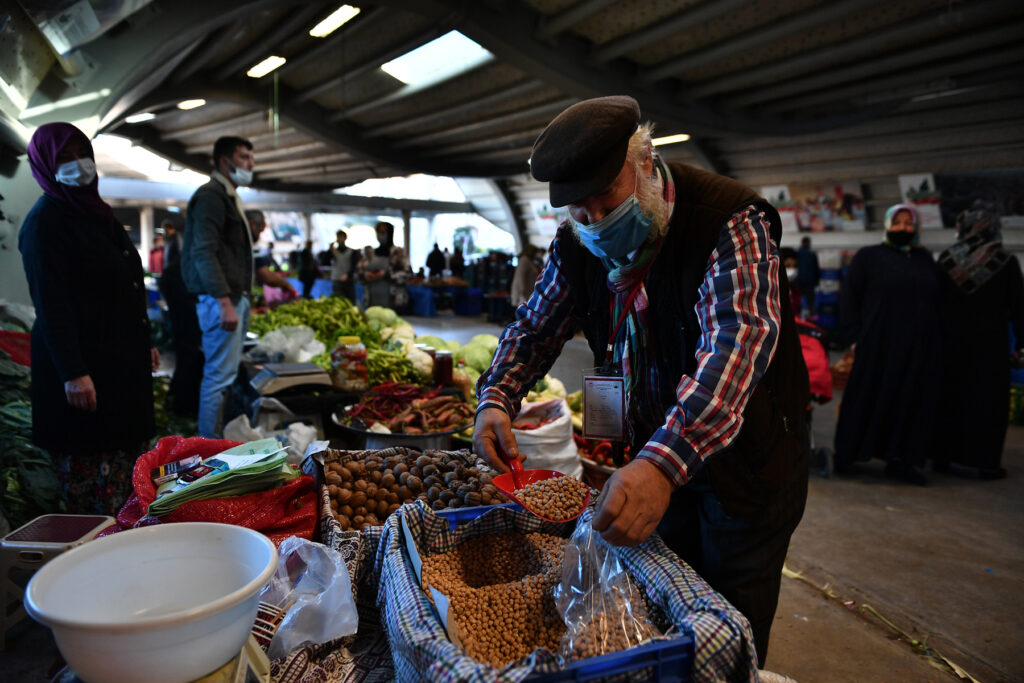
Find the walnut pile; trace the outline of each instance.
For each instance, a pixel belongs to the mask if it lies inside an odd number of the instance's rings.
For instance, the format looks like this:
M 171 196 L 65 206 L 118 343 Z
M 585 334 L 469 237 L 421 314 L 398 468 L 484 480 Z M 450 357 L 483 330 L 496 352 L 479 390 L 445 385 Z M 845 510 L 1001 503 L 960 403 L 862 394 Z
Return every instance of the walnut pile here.
M 448 596 L 463 646 L 470 657 L 498 668 L 527 655 L 540 646 L 557 653 L 565 627 L 554 604 L 553 589 L 559 582 L 566 539 L 541 533 L 522 535 L 511 531 L 471 538 L 449 552 L 423 558 L 423 584 L 429 596 L 429 585 Z
M 535 482 L 517 490 L 515 494 L 530 511 L 549 520 L 562 521 L 575 518 L 581 510 L 588 491 L 586 484 L 573 477 L 562 476 Z
M 420 455 L 394 455 L 384 458 L 373 453 L 362 459 L 345 462 L 332 462 L 325 465 L 325 475 L 332 512 L 343 530 L 360 530 L 367 526 L 378 526 L 403 503 L 421 500 L 429 504 L 435 510 L 503 503 L 508 501 L 491 482 L 492 475 L 467 464 L 460 457 L 437 451 L 427 451 Z

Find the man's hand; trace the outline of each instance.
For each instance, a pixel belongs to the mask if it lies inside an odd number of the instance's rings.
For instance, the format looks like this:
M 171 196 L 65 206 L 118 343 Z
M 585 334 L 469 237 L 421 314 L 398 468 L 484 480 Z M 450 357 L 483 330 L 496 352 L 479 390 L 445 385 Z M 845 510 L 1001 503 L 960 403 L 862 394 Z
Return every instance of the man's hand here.
M 644 460 L 635 460 L 614 473 L 606 483 L 600 497 L 592 524 L 594 529 L 602 534 L 603 538 L 614 545 L 635 545 L 643 542 L 653 533 L 668 507 L 675 485 L 653 464 Z
M 91 412 L 95 412 L 97 408 L 97 398 L 95 388 L 92 379 L 88 374 L 68 381 L 64 383 L 66 396 L 68 403 L 72 406 L 79 409 Z
M 158 349 L 155 346 L 150 348 L 150 355 L 152 371 L 155 372 L 159 369 L 160 365 L 160 357 Z
M 486 408 L 477 413 L 473 436 L 473 450 L 476 454 L 484 456 L 488 461 L 490 465 L 500 472 L 505 473 L 511 471 L 507 462 L 514 458 L 521 461 L 526 458 L 519 453 L 516 441 L 511 429 L 511 419 L 504 411 L 498 408 Z
M 237 313 L 229 297 L 223 297 L 218 299 L 220 307 L 220 318 L 221 322 L 220 327 L 227 331 L 232 331 L 236 329 L 239 323 Z

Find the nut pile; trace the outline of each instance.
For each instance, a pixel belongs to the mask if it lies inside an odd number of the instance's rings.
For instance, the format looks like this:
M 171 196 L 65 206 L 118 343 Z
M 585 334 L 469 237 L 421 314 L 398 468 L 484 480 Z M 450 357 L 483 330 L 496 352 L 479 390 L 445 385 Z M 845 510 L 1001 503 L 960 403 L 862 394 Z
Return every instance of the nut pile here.
M 557 652 L 565 627 L 555 607 L 552 590 L 559 582 L 566 539 L 542 533 L 522 535 L 512 532 L 502 532 L 469 539 L 449 552 L 423 558 L 423 583 L 428 595 L 430 585 L 448 597 L 462 643 L 468 655 L 479 661 L 501 668 L 541 647 Z
M 491 482 L 492 475 L 466 463 L 461 457 L 443 452 L 427 450 L 422 454 L 382 456 L 371 454 L 362 459 L 345 462 L 332 462 L 325 465 L 325 475 L 332 512 L 343 530 L 360 530 L 367 526 L 378 526 L 403 503 L 422 500 L 436 510 L 503 503 L 507 501 Z
M 574 477 L 562 476 L 535 482 L 517 490 L 515 493 L 524 506 L 534 513 L 545 518 L 556 521 L 562 521 L 574 518 L 579 513 L 588 492 L 587 485 Z

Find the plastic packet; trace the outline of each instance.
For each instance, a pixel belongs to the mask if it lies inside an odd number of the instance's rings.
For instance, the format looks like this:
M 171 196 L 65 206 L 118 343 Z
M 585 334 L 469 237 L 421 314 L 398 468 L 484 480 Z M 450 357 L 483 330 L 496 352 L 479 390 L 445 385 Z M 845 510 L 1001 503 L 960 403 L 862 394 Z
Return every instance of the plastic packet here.
M 649 619 L 642 596 L 633 583 L 614 549 L 587 522 L 579 524 L 565 546 L 561 583 L 554 588 L 555 604 L 568 629 L 561 640 L 560 654 L 567 661 L 608 654 L 633 647 L 651 638 L 662 635 Z
M 357 632 L 358 614 L 352 593 L 350 577 L 342 555 L 328 546 L 291 536 L 281 543 L 279 550 L 279 563 L 275 574 L 261 596 L 261 601 L 283 609 L 285 614 L 268 647 L 268 655 L 273 661 L 305 645 L 326 643 Z

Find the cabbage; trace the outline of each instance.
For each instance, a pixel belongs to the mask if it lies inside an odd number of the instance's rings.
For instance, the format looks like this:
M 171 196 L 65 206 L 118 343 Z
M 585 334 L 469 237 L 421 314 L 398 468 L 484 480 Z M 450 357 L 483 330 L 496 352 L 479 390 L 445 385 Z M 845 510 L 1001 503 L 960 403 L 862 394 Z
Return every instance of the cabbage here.
M 467 367 L 471 368 L 481 373 L 487 369 L 490 365 L 493 357 L 493 351 L 476 344 L 469 344 L 459 350 L 461 358 L 465 363 Z
M 371 306 L 365 310 L 368 323 L 374 330 L 379 331 L 383 328 L 395 325 L 398 320 L 397 312 L 389 308 L 378 306 Z
M 415 338 L 415 343 L 425 344 L 432 347 L 436 350 L 447 350 L 447 342 L 437 336 L 429 335 L 422 335 Z
M 477 334 L 469 342 L 470 345 L 480 345 L 487 349 L 492 356 L 494 352 L 497 348 L 499 343 L 498 337 L 492 334 Z

